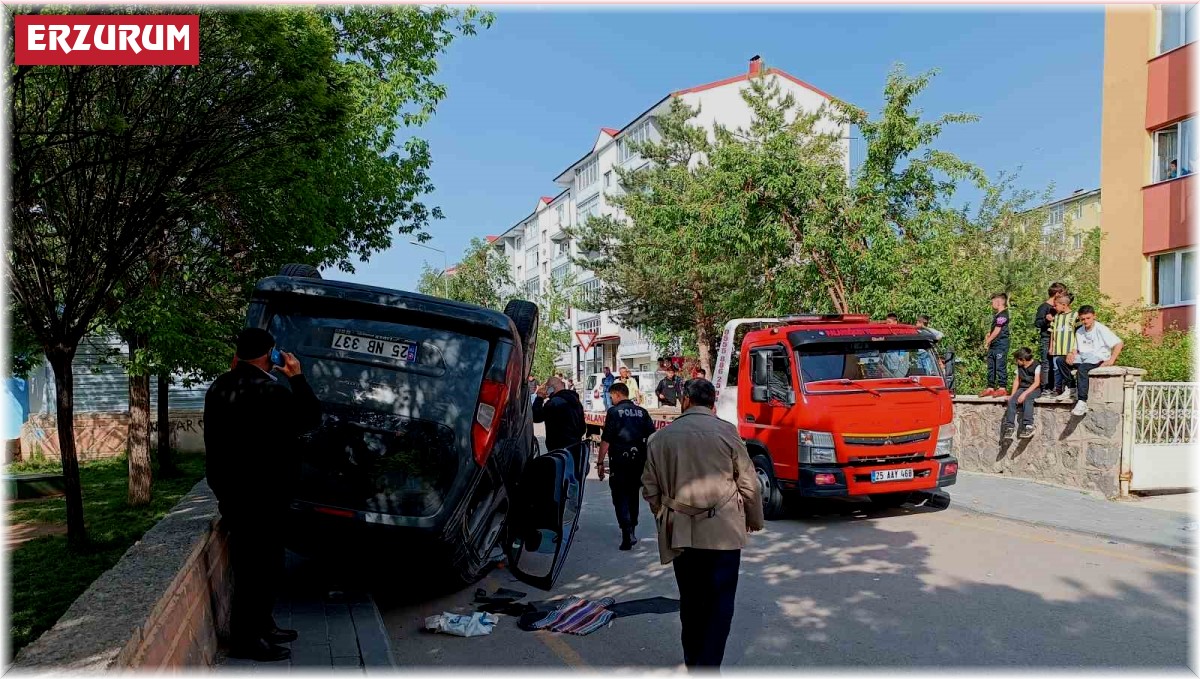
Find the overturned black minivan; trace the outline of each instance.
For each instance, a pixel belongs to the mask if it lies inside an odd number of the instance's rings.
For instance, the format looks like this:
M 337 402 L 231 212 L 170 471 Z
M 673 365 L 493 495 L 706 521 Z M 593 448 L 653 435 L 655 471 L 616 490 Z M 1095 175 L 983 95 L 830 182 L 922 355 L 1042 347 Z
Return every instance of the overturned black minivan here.
M 262 279 L 255 288 L 246 325 L 270 330 L 281 349 L 295 354 L 322 405 L 322 425 L 302 439 L 289 529 L 289 546 L 300 553 L 348 555 L 382 548 L 416 554 L 459 583 L 470 583 L 479 578 L 502 544 L 512 573 L 527 583 L 549 590 L 564 562 L 577 526 L 588 462 L 582 449 L 540 452 L 533 430 L 527 382 L 538 332 L 538 307 L 515 299 L 503 313 L 473 305 L 412 293 L 324 279 L 312 266 L 287 265 L 278 276 Z

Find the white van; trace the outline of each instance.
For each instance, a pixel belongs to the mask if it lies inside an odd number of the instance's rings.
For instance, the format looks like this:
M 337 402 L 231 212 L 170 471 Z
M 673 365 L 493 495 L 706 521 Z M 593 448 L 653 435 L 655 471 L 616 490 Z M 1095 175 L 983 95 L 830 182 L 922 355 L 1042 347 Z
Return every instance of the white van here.
M 605 412 L 606 410 L 603 392 L 603 373 L 595 373 L 588 376 L 582 396 L 585 412 Z M 650 410 L 659 407 L 658 400 L 654 392 L 659 381 L 664 377 L 665 373 L 648 372 L 631 372 L 631 376 L 635 379 L 642 396 L 642 402 L 638 404 Z

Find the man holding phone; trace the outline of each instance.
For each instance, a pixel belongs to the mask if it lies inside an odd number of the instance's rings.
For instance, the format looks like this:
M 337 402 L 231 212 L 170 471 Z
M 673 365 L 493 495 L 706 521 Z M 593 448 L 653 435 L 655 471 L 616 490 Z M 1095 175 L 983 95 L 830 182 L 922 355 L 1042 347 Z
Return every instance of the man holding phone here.
M 285 553 L 283 538 L 286 514 L 299 462 L 295 455 L 299 435 L 320 425 L 320 403 L 304 377 L 297 357 L 278 349 L 270 332 L 259 328 L 246 328 L 237 337 L 237 351 L 232 369 L 215 380 L 206 394 L 204 414 L 207 480 L 217 498 L 224 528 L 228 531 L 234 586 L 230 623 L 231 645 L 229 656 L 267 662 L 290 658 L 290 650 L 279 645 L 297 639 L 296 631 L 279 629 L 272 617 L 276 590 L 283 577 Z

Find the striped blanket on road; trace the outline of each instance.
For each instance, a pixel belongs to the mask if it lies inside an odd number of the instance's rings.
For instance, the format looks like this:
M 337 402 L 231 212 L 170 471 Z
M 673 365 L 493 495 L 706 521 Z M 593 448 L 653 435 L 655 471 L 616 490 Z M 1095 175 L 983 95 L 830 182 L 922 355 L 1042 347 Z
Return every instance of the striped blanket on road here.
M 613 618 L 615 614 L 606 608 L 616 603 L 615 599 L 607 597 L 594 601 L 589 601 L 572 596 L 543 618 L 531 623 L 529 627 L 533 630 L 546 630 L 577 635 L 587 635 L 607 625 Z

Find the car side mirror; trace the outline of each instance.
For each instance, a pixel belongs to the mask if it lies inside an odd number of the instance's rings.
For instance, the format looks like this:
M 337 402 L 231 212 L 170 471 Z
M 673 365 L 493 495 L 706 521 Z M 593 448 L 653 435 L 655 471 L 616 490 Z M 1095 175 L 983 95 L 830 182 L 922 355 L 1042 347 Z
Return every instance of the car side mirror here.
M 765 354 L 759 353 L 754 353 L 752 359 L 753 383 L 757 385 L 767 385 L 769 382 L 769 374 L 768 365 Z
M 796 401 L 796 394 L 793 388 L 789 387 L 787 391 L 786 403 L 789 407 L 795 405 Z
M 754 402 L 760 402 L 765 403 L 769 401 L 769 387 L 766 386 L 754 385 L 751 390 L 751 400 Z

